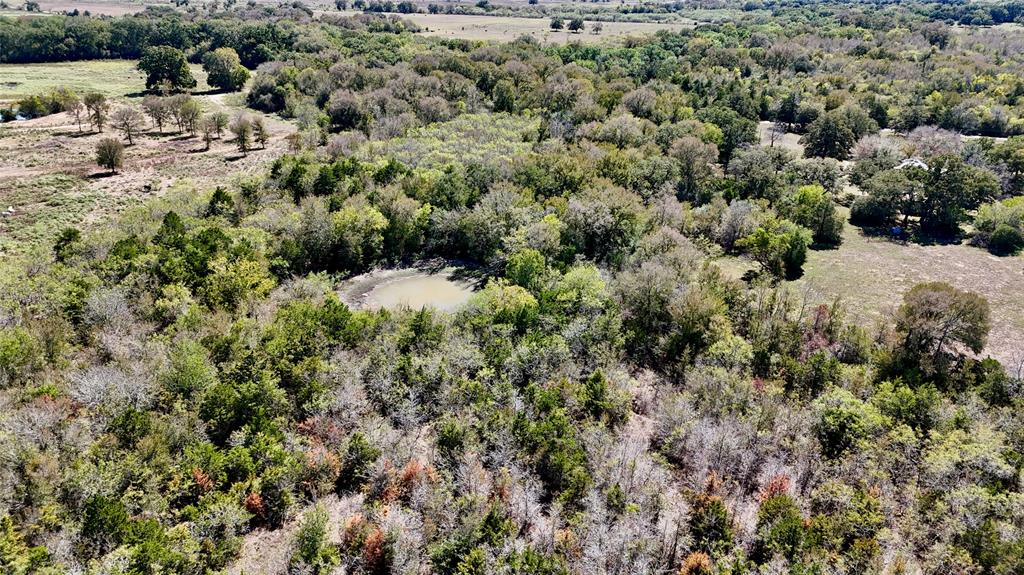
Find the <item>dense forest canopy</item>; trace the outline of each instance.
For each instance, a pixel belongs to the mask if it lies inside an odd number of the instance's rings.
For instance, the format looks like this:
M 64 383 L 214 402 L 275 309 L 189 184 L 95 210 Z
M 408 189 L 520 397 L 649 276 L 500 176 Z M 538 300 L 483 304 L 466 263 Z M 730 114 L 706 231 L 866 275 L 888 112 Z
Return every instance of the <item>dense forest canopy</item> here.
M 0 18 L 0 62 L 138 58 L 153 94 L 109 117 L 99 96 L 54 91 L 12 103 L 23 117 L 78 110 L 98 131 L 112 122 L 131 147 L 146 114 L 160 134 L 174 122 L 182 136 L 231 132 L 242 155 L 264 130 L 262 116 L 205 117 L 190 95 L 189 61 L 223 73 L 225 91 L 246 87 L 245 105 L 295 123 L 289 150 L 260 173 L 212 189 L 157 197 L 99 229 L 66 229 L 27 265 L 0 278 L 0 563 L 5 573 L 238 573 L 255 537 L 280 534 L 283 545 L 256 550 L 261 567 L 294 573 L 583 574 L 1012 574 L 1024 572 L 1024 399 L 1020 369 L 987 356 L 995 313 L 983 296 L 940 282 L 919 283 L 883 322 L 864 326 L 848 319 L 847 302 L 812 303 L 785 281 L 800 277 L 809 251 L 836 249 L 847 225 L 899 242 L 970 242 L 1003 258 L 1024 249 L 1022 33 L 947 25 L 1016 21 L 1017 4 L 751 2 L 740 5 L 738 19 L 616 43 L 547 45 L 529 38 L 500 43 L 425 38 L 398 16 L 314 14 L 300 4 L 200 14 L 155 10 L 124 18 L 63 17 Z M 458 311 L 364 308 L 342 296 L 344 281 L 377 268 L 455 261 L 481 285 Z M 113 173 L 125 148 L 108 137 L 101 163 Z M 753 263 L 745 274 L 729 274 L 718 262 L 735 255 Z

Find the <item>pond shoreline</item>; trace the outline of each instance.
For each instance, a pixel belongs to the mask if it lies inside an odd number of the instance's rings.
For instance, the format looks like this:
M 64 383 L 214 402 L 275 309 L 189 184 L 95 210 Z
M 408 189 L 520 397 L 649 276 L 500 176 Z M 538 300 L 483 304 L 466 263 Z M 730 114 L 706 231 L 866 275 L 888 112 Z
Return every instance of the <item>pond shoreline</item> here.
M 424 306 L 437 308 L 442 311 L 451 311 L 469 299 L 473 292 L 481 288 L 486 275 L 481 268 L 462 262 L 447 260 L 426 260 L 405 267 L 379 268 L 342 282 L 337 289 L 339 296 L 345 304 L 358 309 L 370 309 L 406 307 L 417 309 Z

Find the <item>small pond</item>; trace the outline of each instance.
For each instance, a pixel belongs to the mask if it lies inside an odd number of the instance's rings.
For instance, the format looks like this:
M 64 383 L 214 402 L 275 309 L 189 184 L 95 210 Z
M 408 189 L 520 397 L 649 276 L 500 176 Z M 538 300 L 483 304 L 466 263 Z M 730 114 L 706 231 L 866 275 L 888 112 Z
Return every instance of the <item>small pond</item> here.
M 381 308 L 394 309 L 405 307 L 416 309 L 428 307 L 447 312 L 453 311 L 467 301 L 477 288 L 477 279 L 467 276 L 466 271 L 455 267 L 433 268 L 408 268 L 389 270 L 380 270 L 359 276 L 345 283 L 342 289 L 343 298 L 351 305 L 364 309 L 377 309 Z

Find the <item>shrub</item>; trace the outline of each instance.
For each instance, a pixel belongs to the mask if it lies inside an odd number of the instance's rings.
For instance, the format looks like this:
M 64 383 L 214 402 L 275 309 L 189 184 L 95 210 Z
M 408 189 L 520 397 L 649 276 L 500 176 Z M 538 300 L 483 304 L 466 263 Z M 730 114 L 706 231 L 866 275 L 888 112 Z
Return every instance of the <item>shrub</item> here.
M 1024 233 L 1019 229 L 1004 223 L 1000 223 L 994 230 L 988 240 L 988 246 L 989 250 L 998 255 L 1014 255 L 1024 247 Z
M 756 534 L 752 560 L 762 564 L 770 560 L 776 555 L 781 555 L 791 562 L 796 560 L 803 548 L 805 533 L 804 521 L 799 508 L 793 498 L 785 494 L 776 494 L 765 499 L 758 510 Z
M 381 451 L 370 444 L 362 433 L 356 431 L 349 439 L 348 445 L 342 460 L 342 466 L 338 481 L 338 490 L 347 491 L 357 489 L 366 483 L 370 478 L 369 473 L 371 464 L 381 455 Z
M 296 548 L 291 560 L 293 570 L 297 569 L 298 565 L 302 565 L 312 573 L 316 575 L 329 572 L 340 560 L 337 549 L 330 544 L 327 537 L 328 515 L 322 505 L 317 505 L 307 513 L 296 535 Z
M 974 224 L 975 230 L 974 241 L 999 255 L 1011 255 L 1016 253 L 1024 247 L 1024 197 L 1017 197 L 980 206 Z
M 13 328 L 0 329 L 0 389 L 25 382 L 42 364 L 42 350 L 38 342 L 25 328 L 17 327 Z
M 716 556 L 727 552 L 732 548 L 734 541 L 734 534 L 732 521 L 722 499 L 715 495 L 705 493 L 695 496 L 693 500 L 689 523 L 690 532 L 693 539 L 693 549 L 712 556 Z
M 124 159 L 124 145 L 118 140 L 114 138 L 104 138 L 97 144 L 96 151 L 96 160 L 98 165 L 109 170 L 112 173 L 116 173 L 117 169 L 122 167 Z
M 839 458 L 859 446 L 860 442 L 871 436 L 881 426 L 881 417 L 873 406 L 863 403 L 846 390 L 835 388 L 814 402 L 818 415 L 818 421 L 814 428 L 824 455 L 831 459 Z
M 870 195 L 858 197 L 853 203 L 851 207 L 850 218 L 851 223 L 862 226 L 871 227 L 884 226 L 892 222 L 897 214 L 894 205 L 885 199 Z
M 780 213 L 793 222 L 811 230 L 814 243 L 823 246 L 837 246 L 842 242 L 843 218 L 837 212 L 835 204 L 819 184 L 800 186 L 796 193 L 786 198 L 780 208 Z

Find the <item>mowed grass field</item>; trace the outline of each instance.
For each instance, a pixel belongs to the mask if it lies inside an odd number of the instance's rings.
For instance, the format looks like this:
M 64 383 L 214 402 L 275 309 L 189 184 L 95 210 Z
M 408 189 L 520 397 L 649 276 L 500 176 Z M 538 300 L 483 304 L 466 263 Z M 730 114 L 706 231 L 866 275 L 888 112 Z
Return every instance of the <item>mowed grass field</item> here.
M 41 94 L 59 86 L 67 87 L 79 93 L 90 91 L 97 91 L 109 97 L 118 97 L 145 89 L 145 75 L 136 69 L 136 61 L 122 60 L 100 60 L 94 61 L 33 64 L 0 64 L 0 101 L 15 100 L 25 96 Z

